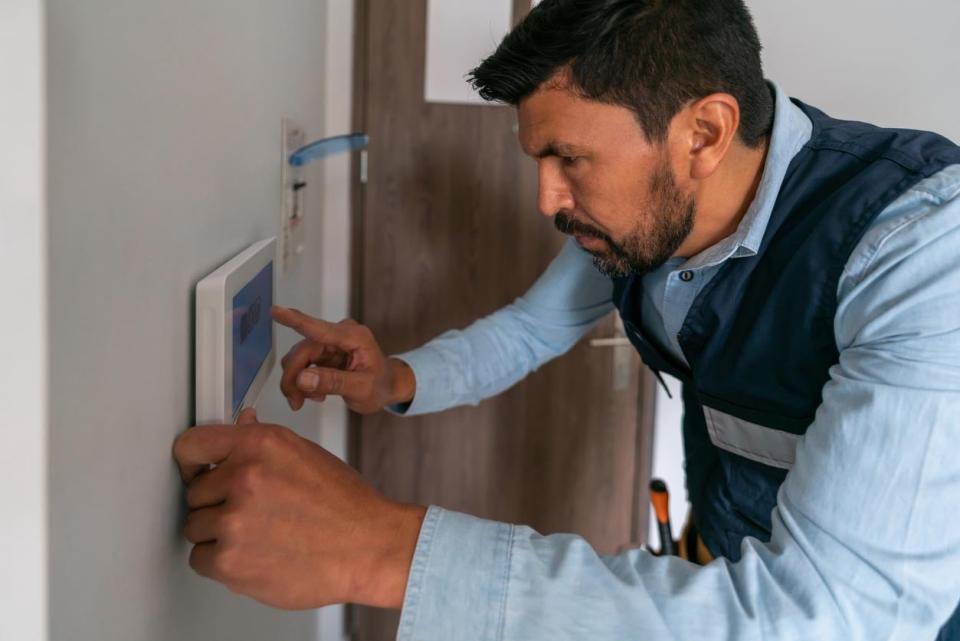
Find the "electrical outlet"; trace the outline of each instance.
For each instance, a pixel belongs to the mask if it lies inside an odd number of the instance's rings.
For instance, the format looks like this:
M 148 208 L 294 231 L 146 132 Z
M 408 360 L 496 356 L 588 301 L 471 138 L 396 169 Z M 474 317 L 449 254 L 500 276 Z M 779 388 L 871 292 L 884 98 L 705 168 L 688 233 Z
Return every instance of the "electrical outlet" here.
M 305 145 L 306 139 L 303 127 L 288 118 L 283 118 L 281 135 L 282 149 L 280 226 L 277 246 L 278 262 L 281 274 L 286 272 L 303 252 L 305 247 L 304 222 L 304 195 L 306 183 L 303 177 L 303 168 L 290 165 L 289 161 L 290 155 Z

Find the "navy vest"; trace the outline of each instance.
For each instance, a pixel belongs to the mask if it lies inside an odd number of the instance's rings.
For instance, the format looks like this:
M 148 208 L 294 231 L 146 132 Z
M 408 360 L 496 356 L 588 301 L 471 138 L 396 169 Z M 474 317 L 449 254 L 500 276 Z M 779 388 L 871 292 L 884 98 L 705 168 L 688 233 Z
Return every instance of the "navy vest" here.
M 656 372 L 666 372 L 683 381 L 684 421 L 683 428 L 688 493 L 694 522 L 711 554 L 737 561 L 745 535 L 769 542 L 772 512 L 779 487 L 792 464 L 795 445 L 812 422 L 831 368 L 840 360 L 833 329 L 839 279 L 851 253 L 877 215 L 914 184 L 952 164 L 960 164 L 960 148 L 941 136 L 925 132 L 879 128 L 862 123 L 836 120 L 811 107 L 794 101 L 814 123 L 811 139 L 790 163 L 757 255 L 727 261 L 696 298 L 677 337 L 689 367 L 676 361 L 646 336 L 641 326 L 642 275 L 614 279 L 614 299 L 630 338 L 644 362 Z M 960 641 L 960 609 L 940 635 L 941 641 Z

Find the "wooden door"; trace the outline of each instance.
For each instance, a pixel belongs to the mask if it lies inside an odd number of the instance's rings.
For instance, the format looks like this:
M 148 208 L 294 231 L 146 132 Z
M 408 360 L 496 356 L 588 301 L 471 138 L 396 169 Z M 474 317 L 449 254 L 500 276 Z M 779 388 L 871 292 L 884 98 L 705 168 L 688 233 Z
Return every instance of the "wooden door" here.
M 460 328 L 512 301 L 530 286 L 556 254 L 565 240 L 536 209 L 536 163 L 522 154 L 515 134 L 516 110 L 501 106 L 428 105 L 423 98 L 427 0 L 358 0 L 356 126 L 370 135 L 367 185 L 359 188 L 355 204 L 354 316 L 371 327 L 387 354 L 408 350 L 451 328 Z M 529 525 L 543 533 L 575 532 L 606 553 L 625 544 L 644 542 L 647 527 L 652 399 L 651 378 L 640 373 L 639 359 L 630 347 L 596 348 L 583 341 L 567 355 L 549 364 L 511 390 L 478 406 L 417 418 L 400 418 L 385 414 L 352 418 L 351 458 L 369 481 L 395 499 L 445 507 L 493 519 Z M 355 640 L 376 641 L 395 638 L 398 613 L 355 608 L 352 625 Z M 616 349 L 628 351 L 628 384 L 613 385 Z M 609 337 L 615 333 L 611 315 L 590 336 Z M 518 17 L 526 3 L 516 1 Z

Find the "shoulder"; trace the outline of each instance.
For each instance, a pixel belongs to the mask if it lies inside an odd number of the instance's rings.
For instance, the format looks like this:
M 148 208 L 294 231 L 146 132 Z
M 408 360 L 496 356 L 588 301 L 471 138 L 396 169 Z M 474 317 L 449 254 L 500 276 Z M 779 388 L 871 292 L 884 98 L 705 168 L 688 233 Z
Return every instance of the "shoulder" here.
M 947 242 L 960 240 L 960 163 L 947 167 L 932 176 L 921 181 L 902 194 L 877 217 L 851 253 L 841 278 L 838 294 L 842 297 L 885 263 L 899 261 L 932 245 L 941 245 Z

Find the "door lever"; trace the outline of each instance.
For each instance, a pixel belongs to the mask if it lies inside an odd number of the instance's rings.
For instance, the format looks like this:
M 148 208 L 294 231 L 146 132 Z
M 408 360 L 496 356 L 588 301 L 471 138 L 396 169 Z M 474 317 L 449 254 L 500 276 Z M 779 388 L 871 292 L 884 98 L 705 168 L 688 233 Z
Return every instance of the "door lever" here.
M 614 321 L 613 336 L 611 337 L 590 339 L 589 344 L 592 347 L 612 347 L 631 346 L 630 340 L 627 337 L 626 330 L 622 318 L 617 314 Z
M 630 346 L 631 344 L 630 340 L 625 337 L 615 337 L 611 338 L 602 338 L 592 339 L 588 342 L 591 347 L 613 347 Z
M 593 348 L 613 348 L 612 373 L 614 391 L 623 391 L 629 387 L 632 374 L 636 371 L 633 359 L 633 349 L 622 349 L 633 345 L 627 336 L 621 316 L 617 315 L 615 319 L 614 335 L 610 337 L 590 339 L 588 344 Z

